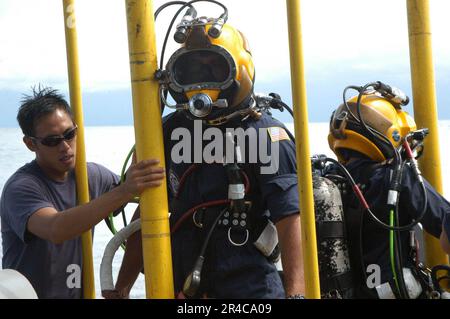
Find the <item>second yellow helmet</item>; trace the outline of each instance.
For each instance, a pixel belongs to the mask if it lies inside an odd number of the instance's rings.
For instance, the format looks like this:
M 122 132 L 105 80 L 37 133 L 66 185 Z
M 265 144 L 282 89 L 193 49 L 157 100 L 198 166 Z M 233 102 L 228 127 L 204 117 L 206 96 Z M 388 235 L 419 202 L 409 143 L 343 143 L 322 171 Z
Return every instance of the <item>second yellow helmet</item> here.
M 345 150 L 349 150 L 358 152 L 377 162 L 381 162 L 394 157 L 394 152 L 393 147 L 397 148 L 400 144 L 405 136 L 410 132 L 416 130 L 416 125 L 412 117 L 398 106 L 395 105 L 386 98 L 374 93 L 361 96 L 360 107 L 361 116 L 369 128 L 373 131 L 375 135 L 381 135 L 386 138 L 375 138 L 363 128 L 357 114 L 357 95 L 347 101 L 347 105 L 342 104 L 334 111 L 330 121 L 330 129 L 328 137 L 329 146 L 341 162 L 345 163 L 348 159 Z

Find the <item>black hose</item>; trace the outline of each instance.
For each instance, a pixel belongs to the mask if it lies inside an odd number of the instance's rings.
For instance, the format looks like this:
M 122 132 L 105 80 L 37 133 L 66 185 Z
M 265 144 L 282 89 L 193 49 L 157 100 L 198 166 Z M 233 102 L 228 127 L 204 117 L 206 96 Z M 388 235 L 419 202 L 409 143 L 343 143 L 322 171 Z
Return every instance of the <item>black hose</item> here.
M 284 109 L 286 109 L 293 119 L 294 117 L 293 110 L 285 103 L 280 99 L 279 98 L 277 102 L 281 104 L 282 105 Z
M 411 223 L 404 226 L 395 226 L 393 227 L 383 222 L 372 212 L 370 208 L 366 209 L 370 216 L 377 224 L 383 228 L 388 230 L 401 231 L 405 231 L 410 229 L 414 226 L 418 224 L 423 218 L 425 214 L 427 205 L 427 201 L 426 190 L 423 184 L 424 183 L 420 183 L 423 188 L 424 192 L 424 207 L 421 214 L 417 220 L 415 220 Z M 352 187 L 356 185 L 356 183 L 353 178 L 344 166 L 336 160 L 331 158 L 326 158 L 326 161 L 332 162 L 332 163 L 336 164 L 339 168 L 344 174 L 352 186 Z
M 406 283 L 403 274 L 403 251 L 401 239 L 401 232 L 397 230 L 394 234 L 394 254 L 396 271 L 398 280 L 397 280 L 399 287 L 399 295 L 405 299 L 409 299 L 409 295 L 406 287 Z M 395 224 L 400 225 L 399 209 L 398 208 L 399 201 L 397 201 L 395 207 L 394 212 Z M 400 169 L 399 176 L 399 180 L 402 181 L 402 175 L 405 162 L 403 162 Z
M 159 8 L 157 10 L 155 13 L 155 18 L 162 10 L 171 5 L 179 4 L 182 6 L 181 7 L 175 14 L 169 25 L 168 29 L 166 33 L 161 52 L 160 61 L 160 68 L 162 71 L 164 64 L 164 56 L 166 48 L 169 35 L 172 28 L 179 14 L 188 6 L 192 8 L 192 4 L 198 2 L 210 2 L 216 4 L 220 6 L 224 9 L 224 15 L 228 17 L 228 9 L 221 3 L 217 1 L 213 0 L 193 0 L 188 2 L 178 1 L 174 1 L 167 3 L 163 5 Z
M 343 97 L 344 99 L 344 104 L 346 108 L 349 113 L 362 127 L 366 132 L 376 140 L 381 140 L 388 144 L 392 148 L 397 166 L 401 164 L 401 159 L 400 155 L 397 150 L 392 143 L 385 135 L 378 131 L 368 126 L 365 122 L 362 116 L 361 111 L 361 103 L 362 97 L 366 94 L 369 87 L 373 87 L 374 88 L 380 84 L 377 82 L 372 82 L 367 84 L 362 87 L 354 86 L 349 86 L 344 89 Z M 351 111 L 347 103 L 346 98 L 346 93 L 348 89 L 353 89 L 359 92 L 357 99 L 356 106 L 358 118 Z
M 368 127 L 363 118 L 361 112 L 361 101 L 363 96 L 366 92 L 366 91 L 369 87 L 373 87 L 376 83 L 374 81 L 363 86 L 359 92 L 357 99 L 356 105 L 358 118 L 360 123 L 362 126 L 362 127 L 367 133 L 375 138 L 377 138 Z
M 190 297 L 194 297 L 200 285 L 201 279 L 201 274 L 205 258 L 204 256 L 213 232 L 217 225 L 219 220 L 228 209 L 228 205 L 220 212 L 216 218 L 208 231 L 208 233 L 203 242 L 200 252 L 199 256 L 197 258 L 192 271 L 185 280 L 183 287 L 184 294 Z
M 126 210 L 122 209 L 121 214 L 122 214 L 122 218 L 124 226 L 125 228 L 128 224 L 126 217 L 125 211 Z
M 160 62 L 160 69 L 162 70 L 164 67 L 164 57 L 167 44 L 170 33 L 171 30 L 178 16 L 184 9 L 187 5 L 187 3 L 181 7 L 176 13 L 172 19 L 170 23 L 166 33 L 161 51 Z
M 214 230 L 217 225 L 218 222 L 223 215 L 228 209 L 228 207 L 225 207 L 219 214 L 214 221 L 208 232 L 200 251 L 200 256 L 204 256 L 205 253 L 210 239 Z
M 343 94 L 343 103 L 348 113 L 349 114 L 353 117 L 355 121 L 360 122 L 359 120 L 353 113 L 348 105 L 347 99 L 346 96 L 346 92 L 351 89 L 355 90 L 359 92 L 363 88 L 356 86 L 348 86 L 344 89 Z
M 188 2 L 184 1 L 171 1 L 162 5 L 155 11 L 154 15 L 154 19 L 156 20 L 160 12 L 164 9 L 172 5 L 184 5 Z M 192 8 L 192 6 L 190 5 L 188 6 Z
M 394 251 L 395 265 L 398 282 L 399 290 L 399 296 L 405 299 L 409 299 L 409 295 L 407 291 L 406 284 L 403 274 L 403 250 L 401 240 L 401 232 L 395 230 L 394 235 Z M 397 209 L 394 210 L 396 223 L 398 226 L 399 222 L 399 214 Z

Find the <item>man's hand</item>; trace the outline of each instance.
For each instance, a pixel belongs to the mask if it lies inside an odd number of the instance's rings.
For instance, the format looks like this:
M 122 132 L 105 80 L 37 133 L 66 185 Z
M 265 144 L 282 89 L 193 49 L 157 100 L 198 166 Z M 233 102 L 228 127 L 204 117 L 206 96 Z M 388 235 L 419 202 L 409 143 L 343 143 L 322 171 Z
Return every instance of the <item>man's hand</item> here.
M 117 290 L 105 290 L 103 291 L 102 292 L 102 296 L 106 299 L 129 299 L 129 295 L 127 293 L 121 292 Z
M 120 185 L 123 191 L 130 196 L 130 199 L 140 195 L 144 190 L 150 187 L 155 187 L 160 186 L 165 175 L 165 171 L 164 168 L 156 166 L 159 164 L 159 160 L 155 159 L 151 159 L 149 160 L 143 160 L 136 164 L 132 164 L 128 170 L 127 175 L 125 182 Z

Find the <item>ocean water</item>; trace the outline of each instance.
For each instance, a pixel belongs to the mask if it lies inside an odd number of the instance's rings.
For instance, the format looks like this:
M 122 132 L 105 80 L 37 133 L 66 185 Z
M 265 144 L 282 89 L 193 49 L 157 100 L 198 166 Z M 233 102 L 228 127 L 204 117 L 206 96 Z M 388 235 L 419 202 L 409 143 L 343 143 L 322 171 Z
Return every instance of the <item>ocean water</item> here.
M 85 131 L 86 151 L 86 157 L 88 161 L 100 163 L 119 174 L 125 159 L 134 142 L 134 130 L 132 126 L 116 127 L 86 127 Z M 0 128 L 0 194 L 7 179 L 20 167 L 34 158 L 33 153 L 28 150 L 22 141 L 22 134 L 19 128 Z M 442 170 L 445 196 L 450 199 L 450 121 L 440 121 L 439 126 L 441 147 Z M 96 228 L 93 246 L 94 268 L 96 283 L 96 290 L 97 298 L 101 298 L 99 278 L 99 268 L 104 249 L 112 236 L 106 225 L 102 221 Z M 328 123 L 310 123 L 310 140 L 311 154 L 332 154 L 328 147 L 327 139 L 328 129 Z M 131 298 L 145 298 L 145 287 L 144 278 L 141 274 L 131 292 Z M 115 257 L 113 265 L 113 273 L 116 278 L 124 252 L 120 248 Z M 129 220 L 132 215 L 134 207 L 129 207 L 126 212 Z M 115 218 L 118 228 L 122 227 L 121 218 Z M 286 123 L 287 127 L 293 132 L 293 123 Z M 3 254 L 0 247 L 0 259 Z

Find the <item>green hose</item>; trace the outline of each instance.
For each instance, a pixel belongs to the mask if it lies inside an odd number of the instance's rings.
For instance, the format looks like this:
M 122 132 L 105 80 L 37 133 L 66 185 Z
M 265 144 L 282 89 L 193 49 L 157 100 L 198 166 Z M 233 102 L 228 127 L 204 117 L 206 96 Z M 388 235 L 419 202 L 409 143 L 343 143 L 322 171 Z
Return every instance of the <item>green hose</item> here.
M 128 164 L 129 161 L 133 154 L 135 150 L 135 145 L 133 145 L 133 146 L 129 152 L 122 167 L 120 179 L 120 183 L 124 183 L 126 175 L 126 171 Z M 116 235 L 118 231 L 115 227 L 114 222 L 114 216 L 112 211 L 108 216 L 109 227 L 113 235 Z M 135 198 L 133 202 L 139 201 L 139 198 Z M 121 244 L 121 248 L 125 249 L 125 245 Z M 126 221 L 123 222 L 126 223 Z
M 129 152 L 122 167 L 121 174 L 120 182 L 123 183 L 125 181 L 126 169 L 129 161 L 131 157 L 135 150 L 135 145 L 133 145 L 133 146 Z
M 394 244 L 394 230 L 390 230 L 390 252 L 391 266 L 393 274 L 394 281 L 396 285 L 398 291 L 400 292 L 400 286 L 399 288 L 398 278 L 395 265 L 395 257 L 394 253 L 395 249 Z M 390 226 L 394 226 L 394 211 L 392 208 L 390 211 Z

